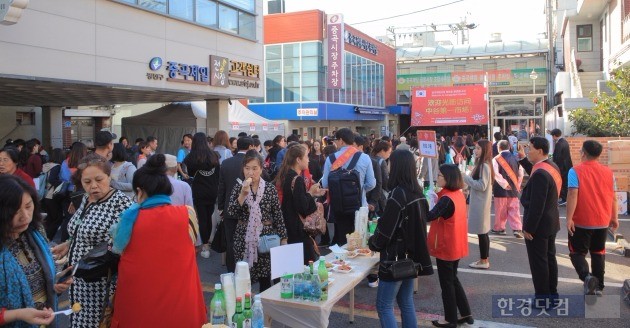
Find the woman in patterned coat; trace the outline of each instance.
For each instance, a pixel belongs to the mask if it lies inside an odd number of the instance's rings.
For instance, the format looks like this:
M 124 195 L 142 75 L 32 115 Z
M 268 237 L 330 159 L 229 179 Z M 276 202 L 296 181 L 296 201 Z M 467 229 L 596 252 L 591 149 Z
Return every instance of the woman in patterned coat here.
M 237 261 L 244 261 L 249 263 L 252 283 L 260 282 L 259 293 L 271 287 L 271 266 L 269 253 L 263 254 L 258 253 L 258 243 L 260 236 L 276 234 L 280 237 L 282 246 L 287 243 L 287 234 L 276 189 L 273 183 L 265 182 L 261 177 L 263 166 L 263 160 L 256 150 L 248 150 L 243 160 L 243 173 L 246 180 L 241 184 L 236 184 L 232 192 L 228 208 L 229 216 L 238 219 L 234 237 L 235 257 Z
M 110 240 L 109 232 L 112 225 L 118 222 L 121 213 L 131 205 L 131 201 L 123 192 L 110 188 L 110 178 L 111 168 L 106 159 L 96 154 L 90 154 L 80 160 L 74 179 L 80 182 L 86 192 L 80 206 L 68 223 L 69 240 L 53 248 L 53 253 L 60 257 L 68 254 L 70 265 L 75 266 L 85 254 L 99 244 Z M 95 282 L 87 282 L 76 276 L 70 290 L 70 297 L 71 303 L 79 302 L 83 310 L 71 316 L 71 327 L 84 327 L 89 328 L 98 327 L 103 307 L 103 302 L 106 295 L 107 278 L 105 277 Z M 115 289 L 115 283 L 111 283 L 110 291 Z

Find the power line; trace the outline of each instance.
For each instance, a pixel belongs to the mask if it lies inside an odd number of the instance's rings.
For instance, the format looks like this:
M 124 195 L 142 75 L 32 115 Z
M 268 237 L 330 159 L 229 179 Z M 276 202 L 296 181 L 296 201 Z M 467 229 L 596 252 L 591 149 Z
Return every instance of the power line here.
M 401 17 L 418 13 L 431 10 L 450 5 L 460 2 L 462 2 L 465 0 L 458 0 L 452 2 L 432 7 L 412 12 L 404 14 L 397 15 L 389 17 L 376 19 L 372 20 L 355 23 L 349 24 L 352 25 L 357 25 L 361 24 L 374 22 L 379 21 L 386 20 L 394 18 Z

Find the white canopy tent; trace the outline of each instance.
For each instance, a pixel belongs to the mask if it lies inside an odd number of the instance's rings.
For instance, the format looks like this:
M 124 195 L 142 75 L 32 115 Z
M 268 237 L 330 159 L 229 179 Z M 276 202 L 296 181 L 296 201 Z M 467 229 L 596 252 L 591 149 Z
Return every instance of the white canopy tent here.
M 180 146 L 181 137 L 187 133 L 203 132 L 212 135 L 216 132 L 207 130 L 206 117 L 206 101 L 190 102 L 172 103 L 147 113 L 122 119 L 122 134 L 132 141 L 138 138 L 146 139 L 147 136 L 154 136 L 158 138 L 158 152 L 171 154 L 175 154 Z M 245 132 L 249 135 L 258 135 L 261 141 L 271 140 L 277 135 L 285 135 L 285 123 L 269 120 L 252 112 L 248 108 L 238 101 L 232 101 L 228 115 L 229 127 L 226 131 L 229 135 L 236 137 L 240 132 Z

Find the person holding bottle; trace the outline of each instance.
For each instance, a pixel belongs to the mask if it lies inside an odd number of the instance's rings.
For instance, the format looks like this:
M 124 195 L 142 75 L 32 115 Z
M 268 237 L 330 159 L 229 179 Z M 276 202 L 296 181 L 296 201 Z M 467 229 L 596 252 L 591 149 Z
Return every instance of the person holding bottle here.
M 445 164 L 440 167 L 437 179 L 438 187 L 443 188 L 438 194 L 439 198 L 437 203 L 428 214 L 428 221 L 432 222 L 428 237 L 429 253 L 436 258 L 439 280 L 442 291 L 442 298 L 445 315 L 445 320 L 435 320 L 431 323 L 437 327 L 457 327 L 458 323 L 474 324 L 466 294 L 457 276 L 457 270 L 460 259 L 468 256 L 467 218 L 466 211 L 467 207 L 465 198 L 462 192 L 463 182 L 462 175 L 457 165 Z M 458 320 L 457 313 L 458 309 L 462 317 Z

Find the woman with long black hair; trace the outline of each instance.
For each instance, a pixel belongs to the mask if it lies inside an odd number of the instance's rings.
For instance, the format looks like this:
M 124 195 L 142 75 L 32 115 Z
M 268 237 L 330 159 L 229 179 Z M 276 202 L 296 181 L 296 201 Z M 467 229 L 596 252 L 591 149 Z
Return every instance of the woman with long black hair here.
M 388 264 L 398 259 L 411 258 L 418 266 L 418 275 L 431 275 L 433 271 L 430 257 L 428 253 L 426 223 L 428 208 L 428 204 L 416 177 L 416 165 L 414 155 L 409 150 L 395 150 L 390 157 L 391 171 L 388 183 L 391 192 L 385 206 L 383 216 L 379 219 L 374 235 L 369 239 L 368 246 L 373 251 L 380 252 L 379 277 L 376 305 L 381 326 L 386 328 L 397 327 L 393 306 L 396 299 L 400 309 L 403 328 L 417 327 L 417 322 L 413 298 L 413 287 L 414 277 L 400 280 L 393 276 L 388 269 Z
M 192 186 L 193 202 L 198 218 L 202 247 L 201 256 L 205 258 L 210 258 L 210 238 L 212 230 L 212 216 L 217 197 L 218 189 L 220 166 L 218 153 L 210 149 L 205 133 L 196 133 L 193 137 L 191 150 L 184 160 L 189 176 L 193 179 Z

